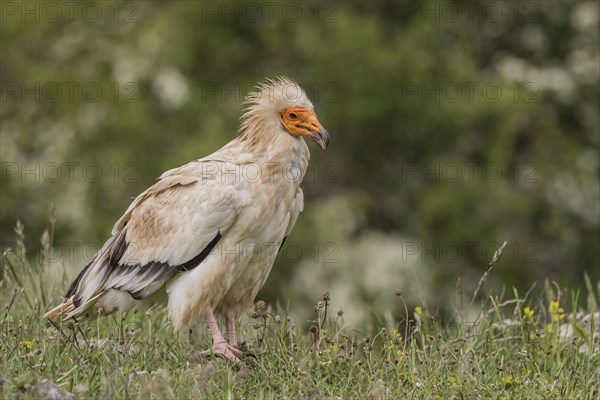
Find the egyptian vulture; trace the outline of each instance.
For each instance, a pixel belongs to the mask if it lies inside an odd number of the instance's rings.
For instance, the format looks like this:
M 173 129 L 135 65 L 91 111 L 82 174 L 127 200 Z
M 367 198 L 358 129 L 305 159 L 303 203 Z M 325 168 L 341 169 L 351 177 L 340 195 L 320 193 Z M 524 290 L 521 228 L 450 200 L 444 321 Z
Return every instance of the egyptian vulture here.
M 312 139 L 324 150 L 329 142 L 329 135 L 318 120 L 311 102 L 301 88 L 291 79 L 281 77 L 262 84 L 246 97 L 247 108 L 241 119 L 241 135 L 210 155 L 163 173 L 157 182 L 137 197 L 114 226 L 111 236 L 71 284 L 62 303 L 44 315 L 54 321 L 79 317 L 92 317 L 143 308 L 166 301 L 169 316 L 175 330 L 204 319 L 212 336 L 213 346 L 203 354 L 213 353 L 235 362 L 241 357 L 235 330 L 236 322 L 250 305 L 268 277 L 278 251 L 292 229 L 304 205 L 301 182 L 306 172 L 310 154 L 304 138 Z M 218 326 L 215 316 L 222 316 L 226 323 L 226 341 Z

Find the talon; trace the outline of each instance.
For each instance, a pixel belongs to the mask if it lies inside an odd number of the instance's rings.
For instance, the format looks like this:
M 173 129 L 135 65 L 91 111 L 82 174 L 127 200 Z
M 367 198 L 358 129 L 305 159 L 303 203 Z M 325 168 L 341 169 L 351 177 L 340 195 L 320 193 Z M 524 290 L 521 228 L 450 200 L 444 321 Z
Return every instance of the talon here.
M 236 363 L 241 361 L 240 357 L 241 357 L 245 354 L 238 349 L 230 345 L 225 342 L 221 342 L 213 345 L 210 350 L 206 350 L 201 352 L 201 356 L 209 357 L 213 354 L 224 358 L 232 362 Z

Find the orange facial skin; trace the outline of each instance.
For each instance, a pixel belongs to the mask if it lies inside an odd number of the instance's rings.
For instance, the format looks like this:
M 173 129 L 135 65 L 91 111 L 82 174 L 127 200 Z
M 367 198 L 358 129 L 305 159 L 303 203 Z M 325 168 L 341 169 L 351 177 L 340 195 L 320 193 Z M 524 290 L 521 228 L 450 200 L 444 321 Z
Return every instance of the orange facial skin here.
M 287 132 L 293 135 L 306 137 L 318 143 L 322 149 L 326 148 L 329 142 L 329 137 L 328 133 L 317 119 L 314 109 L 308 109 L 301 107 L 290 107 L 280 113 L 280 120 L 282 125 Z

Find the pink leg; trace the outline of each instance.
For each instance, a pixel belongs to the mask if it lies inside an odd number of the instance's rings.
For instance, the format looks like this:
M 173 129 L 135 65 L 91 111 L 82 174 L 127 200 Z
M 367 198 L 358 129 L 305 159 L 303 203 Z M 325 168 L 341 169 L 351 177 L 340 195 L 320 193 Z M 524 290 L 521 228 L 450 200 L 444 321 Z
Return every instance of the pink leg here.
M 212 349 L 201 352 L 201 355 L 207 356 L 214 354 L 221 356 L 232 362 L 239 362 L 240 358 L 243 354 L 240 350 L 227 343 L 223 337 L 218 327 L 217 322 L 212 312 L 209 312 L 206 316 L 206 322 L 209 330 L 212 336 L 213 344 Z
M 238 346 L 238 340 L 237 342 L 236 332 L 235 319 L 231 317 L 227 317 L 226 320 L 226 331 L 228 340 L 230 345 L 236 347 Z

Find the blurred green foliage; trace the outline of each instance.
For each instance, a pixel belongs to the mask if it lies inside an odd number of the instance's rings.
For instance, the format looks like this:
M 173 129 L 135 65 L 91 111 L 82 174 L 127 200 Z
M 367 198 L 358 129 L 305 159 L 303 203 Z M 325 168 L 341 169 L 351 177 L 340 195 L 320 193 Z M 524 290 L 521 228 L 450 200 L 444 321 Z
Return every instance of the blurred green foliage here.
M 2 7 L 0 79 L 2 84 L 1 139 L 2 179 L 0 218 L 3 246 L 13 242 L 12 228 L 18 219 L 24 221 L 32 245 L 47 223 L 52 203 L 57 206 L 56 247 L 84 249 L 64 262 L 78 268 L 89 251 L 103 242 L 131 199 L 150 185 L 162 171 L 208 154 L 236 136 L 244 93 L 267 76 L 288 75 L 305 87 L 333 140 L 325 153 L 312 146 L 313 158 L 305 182 L 306 209 L 290 239 L 300 255 L 281 257 L 260 297 L 286 301 L 291 288 L 311 281 L 307 262 L 319 271 L 310 290 L 325 291 L 347 283 L 342 274 L 386 283 L 370 290 L 408 289 L 414 285 L 397 274 L 409 255 L 418 281 L 429 284 L 432 304 L 444 305 L 443 290 L 454 289 L 453 279 L 459 275 L 467 285 L 475 285 L 497 246 L 508 239 L 507 250 L 495 267 L 493 284 L 526 289 L 536 280 L 548 278 L 568 286 L 580 283 L 586 270 L 596 282 L 600 278 L 599 93 L 599 7 L 597 2 L 544 1 L 336 2 L 82 2 L 71 8 L 60 6 L 58 15 L 43 2 L 4 2 Z M 377 306 L 377 293 L 361 288 L 352 293 Z M 337 245 L 337 262 L 327 263 L 322 254 Z M 388 266 L 374 273 L 379 254 Z M 364 248 L 370 256 L 353 255 Z

